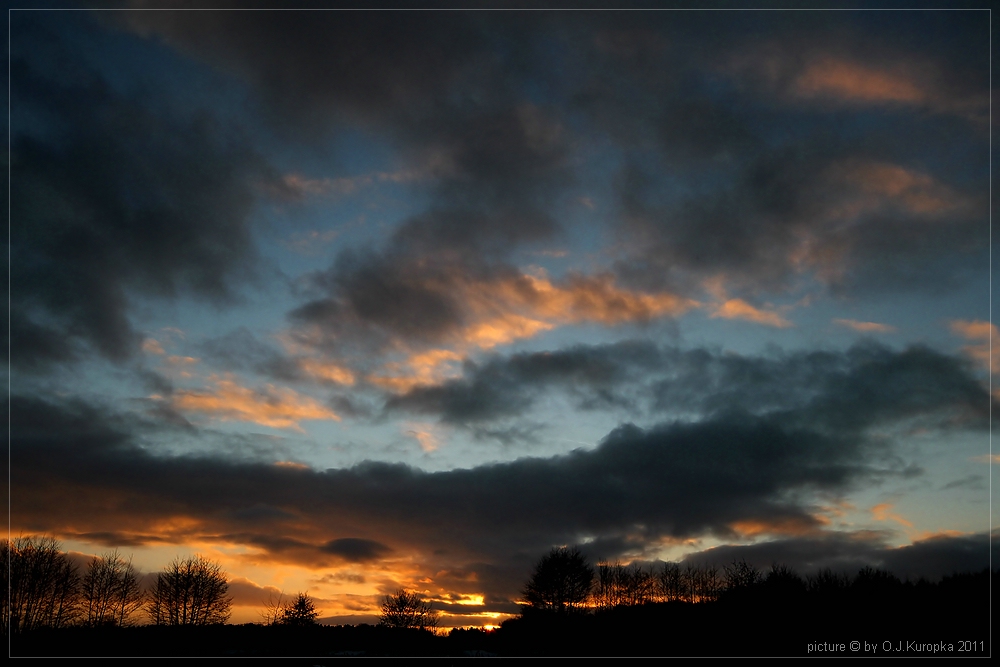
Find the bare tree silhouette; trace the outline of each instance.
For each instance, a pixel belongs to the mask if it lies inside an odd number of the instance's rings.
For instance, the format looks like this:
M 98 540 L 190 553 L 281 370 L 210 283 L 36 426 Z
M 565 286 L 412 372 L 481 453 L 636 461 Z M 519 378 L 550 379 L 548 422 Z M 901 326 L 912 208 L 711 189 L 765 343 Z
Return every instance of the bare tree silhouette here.
M 131 557 L 127 560 L 117 550 L 103 554 L 91 561 L 82 583 L 83 610 L 86 616 L 84 623 L 93 626 L 108 625 L 121 627 L 130 624 L 132 615 L 143 607 L 145 597 L 140 587 L 138 575 L 132 564 Z
M 657 599 L 658 582 L 651 568 L 645 570 L 638 562 L 623 566 L 620 562 L 610 563 L 601 560 L 597 567 L 597 583 L 594 593 L 597 608 L 606 609 L 622 606 L 637 606 L 652 602 Z
M 79 614 L 79 594 L 80 582 L 78 573 L 65 554 L 61 552 L 59 543 L 53 538 L 20 537 L 13 540 L 4 540 L 1 554 L 3 579 L 7 589 L 0 604 L 4 633 L 20 633 L 42 627 L 63 627 L 75 621 Z
M 384 627 L 429 629 L 437 626 L 438 617 L 435 611 L 415 593 L 400 588 L 394 593 L 385 597 L 383 602 L 379 625 Z
M 218 564 L 197 555 L 186 559 L 176 559 L 159 574 L 153 588 L 150 592 L 147 609 L 150 619 L 155 625 L 207 625 L 227 622 L 231 613 L 232 598 L 227 595 L 228 591 L 227 575 Z
M 282 617 L 287 605 L 284 599 L 283 590 L 276 598 L 271 593 L 266 601 L 262 600 L 265 609 L 259 613 L 264 620 L 264 625 L 275 625 L 281 622 Z

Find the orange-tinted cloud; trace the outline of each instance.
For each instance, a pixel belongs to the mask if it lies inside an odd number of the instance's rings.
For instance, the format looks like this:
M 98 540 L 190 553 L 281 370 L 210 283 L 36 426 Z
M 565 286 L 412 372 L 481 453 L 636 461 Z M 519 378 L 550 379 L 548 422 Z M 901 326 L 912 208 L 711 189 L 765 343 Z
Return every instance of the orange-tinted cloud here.
M 894 505 L 890 503 L 880 503 L 871 508 L 873 518 L 878 521 L 884 521 L 891 520 L 907 527 L 912 527 L 913 524 L 898 514 L 891 511 Z
M 150 338 L 146 338 L 142 344 L 142 350 L 150 354 L 160 355 L 164 355 L 165 351 L 161 344 L 157 340 Z
M 794 325 L 775 309 L 759 309 L 741 298 L 729 298 L 725 287 L 726 277 L 722 275 L 715 275 L 704 281 L 704 287 L 714 298 L 714 303 L 707 305 L 710 318 L 737 319 L 749 321 L 780 328 L 786 328 Z M 787 310 L 792 306 L 785 306 L 780 310 Z
M 306 374 L 315 378 L 349 386 L 354 384 L 355 380 L 355 375 L 351 370 L 342 365 L 335 363 L 312 358 L 303 358 L 298 361 L 300 367 Z
M 850 162 L 834 165 L 827 174 L 833 183 L 841 182 L 855 190 L 849 204 L 860 212 L 877 208 L 885 203 L 889 203 L 912 214 L 925 215 L 937 214 L 954 209 L 966 203 L 955 191 L 927 174 L 889 163 L 879 162 Z
M 490 349 L 498 345 L 510 343 L 516 340 L 530 338 L 542 332 L 553 329 L 556 325 L 545 321 L 510 313 L 499 315 L 493 318 L 477 322 L 466 327 L 461 334 L 464 342 L 481 349 Z
M 742 299 L 735 298 L 713 307 L 710 314 L 710 318 L 740 319 L 780 328 L 786 328 L 794 325 L 776 311 L 758 309 Z
M 404 431 L 405 435 L 412 437 L 418 442 L 422 450 L 428 453 L 436 450 L 440 445 L 440 439 L 434 424 L 422 423 L 408 423 L 403 426 L 408 430 Z
M 302 432 L 300 420 L 332 420 L 339 421 L 340 417 L 314 399 L 300 394 L 291 389 L 268 384 L 261 390 L 254 390 L 241 386 L 231 379 L 212 376 L 213 390 L 202 392 L 184 390 L 176 391 L 172 398 L 173 407 L 180 411 L 201 413 L 222 421 L 244 421 L 277 428 L 287 428 Z
M 933 113 L 955 115 L 977 123 L 985 122 L 988 117 L 988 98 L 982 91 L 964 92 L 953 88 L 938 69 L 931 62 L 917 63 L 912 58 L 882 65 L 835 57 L 823 57 L 809 62 L 795 77 L 790 88 L 790 94 L 801 99 L 818 100 L 855 105 L 896 105 L 920 108 Z
M 813 214 L 811 224 L 797 230 L 797 242 L 789 249 L 788 260 L 799 272 L 814 272 L 817 277 L 826 282 L 837 282 L 848 273 L 861 236 L 856 231 L 858 225 L 879 224 L 880 216 L 906 220 L 908 224 L 929 226 L 913 230 L 919 234 L 934 233 L 934 227 L 946 225 L 955 217 L 964 217 L 974 214 L 981 205 L 980 201 L 953 188 L 928 174 L 893 163 L 865 160 L 842 160 L 828 166 L 808 197 L 823 204 Z
M 612 276 L 606 274 L 594 276 L 573 275 L 562 283 L 554 283 L 544 275 L 519 274 L 495 280 L 461 283 L 457 285 L 460 300 L 466 312 L 464 325 L 456 329 L 447 342 L 450 347 L 412 352 L 406 360 L 386 363 L 383 371 L 368 376 L 368 381 L 396 392 L 404 392 L 419 385 L 436 383 L 459 374 L 456 364 L 472 350 L 485 350 L 535 336 L 563 325 L 593 322 L 609 326 L 630 322 L 645 322 L 659 317 L 679 315 L 701 304 L 696 301 L 665 292 L 649 293 L 618 288 Z
M 809 517 L 790 517 L 778 519 L 754 520 L 744 520 L 731 523 L 730 527 L 739 534 L 746 537 L 752 537 L 760 535 L 773 535 L 796 536 L 812 535 L 818 532 L 821 526 L 829 524 L 829 520 L 821 515 Z
M 896 328 L 890 325 L 872 322 L 861 321 L 850 319 L 837 318 L 832 321 L 839 325 L 853 329 L 856 331 L 866 333 L 891 333 L 896 331 Z
M 525 327 L 525 321 L 537 321 L 552 325 L 589 322 L 611 325 L 636 321 L 647 321 L 658 317 L 681 314 L 697 306 L 697 302 L 668 292 L 650 293 L 632 291 L 618 287 L 611 275 L 573 275 L 561 284 L 552 283 L 543 273 L 539 275 L 524 274 L 496 281 L 474 284 L 466 291 L 465 300 L 473 312 L 480 315 L 478 321 L 489 321 L 498 316 L 514 315 L 524 319 L 514 319 L 514 327 Z M 529 325 L 526 330 L 531 331 L 533 327 Z
M 997 327 L 989 322 L 978 320 L 973 321 L 955 320 L 950 323 L 950 328 L 953 333 L 968 340 L 977 340 L 982 342 L 975 344 L 963 346 L 962 351 L 970 357 L 995 373 L 1000 372 L 1000 343 L 996 349 L 991 349 L 991 340 L 999 340 Z
M 187 356 L 172 355 L 166 358 L 167 363 L 172 366 L 188 366 L 197 364 L 199 360 L 193 357 Z
M 792 90 L 795 95 L 808 98 L 821 97 L 861 103 L 891 103 L 922 104 L 928 102 L 929 92 L 907 72 L 876 67 L 870 65 L 827 57 L 807 65 L 794 80 Z
M 961 537 L 969 534 L 956 530 L 947 530 L 931 531 L 927 530 L 909 534 L 909 536 L 912 542 L 931 540 L 945 540 L 951 538 Z M 896 548 L 906 548 L 906 544 Z
M 416 386 L 428 384 L 436 384 L 450 377 L 457 377 L 460 373 L 454 366 L 455 362 L 462 360 L 462 355 L 454 351 L 445 349 L 434 349 L 427 351 L 413 354 L 404 362 L 391 362 L 385 365 L 386 373 L 372 374 L 366 378 L 370 383 L 398 392 L 406 392 Z

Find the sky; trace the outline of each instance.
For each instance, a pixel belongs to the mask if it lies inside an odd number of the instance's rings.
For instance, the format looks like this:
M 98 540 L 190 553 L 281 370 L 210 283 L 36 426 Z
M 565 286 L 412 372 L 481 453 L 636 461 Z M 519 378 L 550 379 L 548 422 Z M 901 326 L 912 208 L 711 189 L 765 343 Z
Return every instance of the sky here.
M 875 565 L 905 577 L 935 577 L 989 565 L 991 524 L 990 368 L 1000 368 L 990 316 L 990 13 L 978 11 L 146 11 L 159 3 L 100 4 L 113 11 L 14 11 L 9 13 L 9 510 L 12 535 L 51 535 L 80 560 L 117 548 L 153 574 L 178 555 L 205 554 L 229 572 L 235 622 L 258 621 L 267 598 L 307 591 L 329 623 L 374 622 L 383 596 L 404 587 L 432 602 L 446 626 L 493 626 L 512 613 L 536 561 L 554 547 L 578 545 L 590 560 L 786 563 L 802 574 Z

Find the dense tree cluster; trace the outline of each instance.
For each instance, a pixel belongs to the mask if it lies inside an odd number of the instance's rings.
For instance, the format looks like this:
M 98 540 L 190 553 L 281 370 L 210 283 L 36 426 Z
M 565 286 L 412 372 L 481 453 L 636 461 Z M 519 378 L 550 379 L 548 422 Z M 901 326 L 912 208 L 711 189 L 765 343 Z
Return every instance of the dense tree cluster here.
M 925 581 L 904 583 L 891 572 L 866 566 L 854 577 L 826 569 L 804 578 L 785 565 L 775 564 L 766 572 L 745 561 L 734 562 L 721 568 L 712 564 L 630 563 L 599 561 L 595 571 L 577 549 L 559 548 L 553 550 L 539 561 L 523 592 L 522 609 L 526 612 L 598 611 L 668 602 L 701 603 L 750 599 L 786 600 L 807 595 L 815 599 L 863 599 L 900 593 L 904 588 L 933 586 Z
M 562 613 L 576 610 L 584 605 L 590 597 L 594 574 L 593 570 L 578 549 L 555 548 L 537 563 L 534 573 L 523 591 L 524 600 L 531 608 Z

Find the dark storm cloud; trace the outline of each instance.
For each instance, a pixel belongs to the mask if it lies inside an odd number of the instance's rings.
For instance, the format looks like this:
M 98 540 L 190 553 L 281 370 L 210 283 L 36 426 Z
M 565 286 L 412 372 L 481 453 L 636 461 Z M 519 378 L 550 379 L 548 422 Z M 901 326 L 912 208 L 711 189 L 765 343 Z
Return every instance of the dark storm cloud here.
M 319 549 L 323 552 L 334 554 L 350 562 L 364 562 L 376 560 L 392 552 L 392 549 L 381 543 L 371 540 L 356 538 L 342 538 L 328 541 Z
M 968 100 L 981 116 L 988 91 L 984 35 L 980 26 L 963 26 L 970 40 L 966 45 L 938 44 L 942 51 L 918 50 L 927 61 L 901 72 L 899 64 L 915 60 L 917 51 L 893 33 L 880 40 L 885 58 L 859 60 L 857 53 L 870 54 L 871 35 L 856 29 L 802 30 L 803 36 L 783 42 L 767 35 L 729 51 L 735 69 L 716 71 L 716 93 L 698 104 L 709 105 L 692 124 L 696 131 L 713 117 L 738 116 L 730 126 L 742 133 L 724 140 L 713 130 L 697 143 L 718 158 L 712 163 L 685 161 L 695 172 L 670 167 L 679 154 L 691 154 L 690 138 L 676 143 L 663 133 L 662 161 L 641 166 L 637 159 L 620 177 L 621 206 L 631 232 L 640 240 L 637 256 L 621 264 L 621 271 L 639 284 L 672 275 L 674 281 L 694 280 L 714 272 L 724 273 L 738 290 L 778 289 L 803 272 L 814 273 L 835 292 L 950 289 L 978 278 L 985 272 L 987 157 L 985 136 L 978 124 L 969 122 L 963 109 L 946 107 L 949 100 Z M 779 94 L 753 77 L 764 72 L 777 77 L 783 87 L 818 86 L 823 94 L 807 100 Z M 897 91 L 897 98 L 880 99 L 879 90 Z M 979 53 L 981 60 L 968 63 L 970 53 Z M 937 71 L 934 80 L 924 80 L 928 71 Z
M 332 270 L 342 278 L 332 300 L 359 298 L 356 292 L 379 291 L 389 304 L 409 304 L 411 278 L 432 278 L 444 268 L 465 269 L 520 245 L 552 238 L 560 230 L 548 209 L 586 161 L 580 147 L 609 136 L 618 151 L 620 213 L 611 222 L 630 247 L 617 272 L 631 284 L 649 289 L 673 285 L 696 291 L 705 277 L 725 272 L 731 290 L 746 294 L 787 287 L 801 273 L 815 274 L 834 291 L 952 289 L 982 274 L 988 155 L 983 126 L 988 100 L 988 24 L 978 13 L 866 13 L 599 13 L 143 12 L 118 16 L 131 30 L 156 37 L 248 81 L 276 127 L 313 134 L 359 124 L 389 139 L 411 164 L 433 164 L 432 205 L 403 224 L 385 253 L 343 256 Z M 333 305 L 323 300 L 304 305 L 298 316 L 324 318 Z M 430 297 L 429 324 L 448 315 L 448 305 Z
M 394 335 L 416 342 L 437 341 L 462 324 L 462 303 L 452 291 L 461 275 L 456 269 L 438 266 L 430 267 L 415 258 L 407 258 L 405 253 L 382 255 L 344 252 L 330 270 L 314 275 L 311 282 L 328 295 L 313 300 L 294 310 L 290 315 L 293 322 L 319 325 L 333 337 L 353 337 L 364 343 L 386 344 Z
M 487 89 L 474 74 L 483 66 L 483 33 L 474 17 L 465 13 L 319 12 L 126 12 L 113 17 L 141 34 L 154 36 L 247 79 L 262 92 L 261 99 L 275 119 L 288 130 L 305 125 L 309 130 L 324 129 L 338 120 L 331 113 L 347 115 L 360 122 L 384 122 L 393 117 L 424 119 L 438 112 L 446 97 L 458 83 L 470 84 L 470 94 Z
M 968 535 L 939 535 L 922 539 L 903 547 L 890 547 L 888 535 L 876 533 L 833 533 L 820 536 L 785 539 L 750 545 L 729 545 L 691 554 L 684 559 L 693 563 L 711 563 L 721 566 L 735 562 L 744 561 L 765 571 L 773 564 L 785 564 L 803 575 L 810 575 L 824 568 L 854 576 L 864 566 L 881 567 L 901 578 L 915 580 L 923 577 L 933 580 L 958 572 L 978 572 L 989 567 L 991 550 L 995 563 L 998 549 L 996 537 L 992 541 L 987 533 Z
M 877 13 L 689 13 L 601 15 L 600 26 L 576 23 L 575 55 L 584 64 L 570 96 L 598 128 L 613 136 L 623 152 L 623 166 L 617 178 L 622 242 L 629 248 L 617 271 L 632 284 L 647 288 L 671 285 L 697 289 L 705 277 L 724 272 L 730 290 L 746 293 L 787 288 L 798 275 L 815 273 L 835 291 L 951 289 L 983 275 L 985 265 L 988 159 L 984 120 L 988 109 L 988 27 L 984 17 L 971 12 L 942 15 L 938 24 L 924 13 L 896 13 L 891 20 Z M 902 193 L 909 177 L 913 191 L 940 192 L 936 208 Z M 876 194 L 870 185 L 885 186 Z
M 28 368 L 45 360 L 62 361 L 77 354 L 83 341 L 110 359 L 122 360 L 135 351 L 141 338 L 128 321 L 133 295 L 173 298 L 184 292 L 220 304 L 234 299 L 243 281 L 253 276 L 256 256 L 247 220 L 254 199 L 252 183 L 267 176 L 262 160 L 238 137 L 209 116 L 183 117 L 152 108 L 150 95 L 124 95 L 85 64 L 86 60 L 41 16 L 21 13 L 16 16 L 11 63 L 12 111 L 11 220 L 14 363 Z M 75 28 L 89 29 L 84 20 Z
M 627 426 L 613 432 L 597 450 L 548 459 L 533 459 L 442 473 L 426 473 L 400 465 L 368 463 L 349 469 L 318 472 L 194 457 L 159 458 L 128 443 L 128 436 L 87 422 L 94 412 L 81 406 L 60 407 L 20 399 L 15 402 L 13 513 L 17 524 L 33 531 L 42 522 L 55 532 L 99 533 L 111 520 L 120 531 L 145 532 L 146 525 L 173 517 L 195 517 L 201 528 L 172 535 L 177 540 L 230 536 L 236 543 L 256 545 L 276 558 L 325 564 L 324 553 L 354 560 L 380 555 L 373 542 L 398 551 L 417 551 L 425 560 L 460 564 L 473 555 L 501 560 L 522 552 L 535 554 L 553 543 L 578 540 L 589 534 L 637 534 L 641 539 L 698 534 L 705 530 L 730 534 L 729 523 L 745 518 L 814 524 L 807 510 L 779 496 L 810 485 L 835 490 L 868 473 L 865 447 L 804 432 L 786 433 L 774 425 L 755 420 L 687 426 L 669 425 L 646 431 Z M 234 512 L 264 503 L 297 514 L 291 521 L 274 514 L 233 519 Z M 358 536 L 344 542 L 343 534 Z
M 135 12 L 116 17 L 141 34 L 151 34 L 249 81 L 276 128 L 313 142 L 316 135 L 350 126 L 366 127 L 391 140 L 414 169 L 426 171 L 433 183 L 435 207 L 405 223 L 398 236 L 419 250 L 443 245 L 475 250 L 550 237 L 558 227 L 545 211 L 546 203 L 568 179 L 566 138 L 556 110 L 531 102 L 524 87 L 528 82 L 525 51 L 532 51 L 537 34 L 522 27 L 523 18 L 494 15 L 489 20 L 474 13 L 314 12 L 219 12 Z
M 647 372 L 660 368 L 667 362 L 664 352 L 651 343 L 626 341 L 609 345 L 591 346 L 580 345 L 558 351 L 520 354 L 505 358 L 495 357 L 481 364 L 466 361 L 462 378 L 434 386 L 419 386 L 402 395 L 390 397 L 385 405 L 388 411 L 400 410 L 440 415 L 445 422 L 468 424 L 521 414 L 543 393 L 553 387 L 560 387 L 572 393 L 585 408 L 631 405 L 635 398 L 626 393 L 627 386 L 644 378 Z
M 779 146 L 749 153 L 747 163 L 737 170 L 727 166 L 713 174 L 701 174 L 684 187 L 685 180 L 658 166 L 631 165 L 618 177 L 622 211 L 635 253 L 619 264 L 619 272 L 633 283 L 647 287 L 672 283 L 693 286 L 713 273 L 725 275 L 728 287 L 741 291 L 781 288 L 801 274 L 815 274 L 834 291 L 938 289 L 953 288 L 983 273 L 986 242 L 983 232 L 987 212 L 984 171 L 973 183 L 953 183 L 949 163 L 926 165 L 927 156 L 907 155 L 901 146 L 886 146 L 885 129 L 878 125 L 857 136 L 833 139 L 826 128 L 803 128 L 804 137 L 793 134 L 777 139 Z M 697 180 L 715 180 L 713 189 L 698 188 Z M 672 198 L 663 197 L 663 191 L 678 193 Z M 923 133 L 916 128 L 905 136 Z
M 659 413 L 687 415 L 723 415 L 728 412 L 773 415 L 790 424 L 833 432 L 859 431 L 873 424 L 913 417 L 932 425 L 962 418 L 983 426 L 990 405 L 987 393 L 964 360 L 916 345 L 899 352 L 872 342 L 858 344 L 846 351 L 778 352 L 762 356 L 743 356 L 704 349 L 685 350 L 644 342 L 629 341 L 606 345 L 578 346 L 564 350 L 496 357 L 480 365 L 466 362 L 463 377 L 434 386 L 421 386 L 389 399 L 385 408 L 439 415 L 444 422 L 474 424 L 522 414 L 540 398 L 558 388 L 584 409 L 620 407 L 643 408 Z
M 354 561 L 391 557 L 392 553 L 419 552 L 421 559 L 458 568 L 471 558 L 503 564 L 534 557 L 554 544 L 589 541 L 630 554 L 667 540 L 711 534 L 726 538 L 738 533 L 741 525 L 799 535 L 822 534 L 824 523 L 806 499 L 813 492 L 844 493 L 861 484 L 915 473 L 889 439 L 865 436 L 865 429 L 916 415 L 936 415 L 934 425 L 952 430 L 978 427 L 986 407 L 986 391 L 953 359 L 918 348 L 895 353 L 878 346 L 815 358 L 791 355 L 770 363 L 729 365 L 708 355 L 708 378 L 714 374 L 724 389 L 709 382 L 699 405 L 712 405 L 712 393 L 730 389 L 724 379 L 736 380 L 756 400 L 724 410 L 717 410 L 692 423 L 666 422 L 646 429 L 626 424 L 612 431 L 594 450 L 428 474 L 403 465 L 372 462 L 322 472 L 211 456 L 160 456 L 137 446 L 137 435 L 147 425 L 81 403 L 54 404 L 15 396 L 12 406 L 13 512 L 17 525 L 60 532 L 106 532 L 110 521 L 118 532 L 147 533 L 150 523 L 180 516 L 197 521 L 198 528 L 180 528 L 174 539 L 198 539 L 201 535 L 255 545 L 279 560 L 325 564 L 331 556 Z M 584 365 L 584 371 L 560 358 L 533 372 L 601 381 L 615 375 L 599 364 Z M 778 392 L 781 381 L 796 377 L 793 360 L 815 389 L 806 391 L 793 380 Z M 656 349 L 638 344 L 631 353 L 642 358 Z

